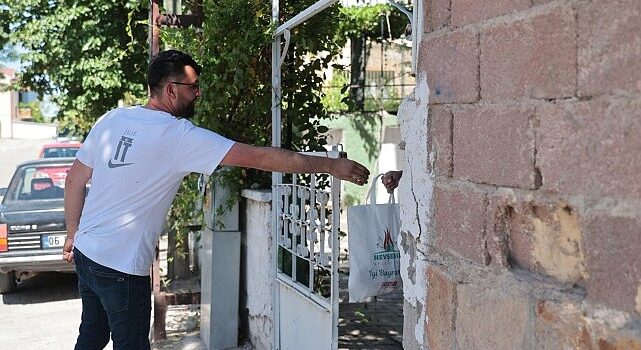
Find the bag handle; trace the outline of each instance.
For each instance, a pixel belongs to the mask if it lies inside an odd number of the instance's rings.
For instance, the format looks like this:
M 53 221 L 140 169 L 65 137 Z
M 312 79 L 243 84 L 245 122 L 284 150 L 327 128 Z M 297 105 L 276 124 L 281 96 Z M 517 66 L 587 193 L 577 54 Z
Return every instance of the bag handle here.
M 376 189 L 378 180 L 385 174 L 381 173 L 380 172 L 373 180 L 367 195 L 366 200 L 366 204 L 371 205 L 376 204 Z M 388 204 L 395 204 L 395 199 L 394 192 L 392 192 L 389 197 L 388 202 Z

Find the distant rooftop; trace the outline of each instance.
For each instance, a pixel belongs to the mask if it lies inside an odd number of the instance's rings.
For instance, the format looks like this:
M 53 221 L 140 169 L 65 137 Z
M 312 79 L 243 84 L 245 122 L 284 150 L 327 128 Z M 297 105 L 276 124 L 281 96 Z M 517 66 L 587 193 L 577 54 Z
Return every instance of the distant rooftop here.
M 10 68 L 6 67 L 0 67 L 0 74 L 4 75 L 6 77 L 10 78 L 14 78 L 15 76 L 15 69 Z

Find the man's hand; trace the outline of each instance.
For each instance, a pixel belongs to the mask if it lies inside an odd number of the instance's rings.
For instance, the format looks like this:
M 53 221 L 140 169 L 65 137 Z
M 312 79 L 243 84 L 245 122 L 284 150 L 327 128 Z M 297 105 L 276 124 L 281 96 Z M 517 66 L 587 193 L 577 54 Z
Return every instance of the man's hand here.
M 361 186 L 367 183 L 370 174 L 369 170 L 360 164 L 354 161 L 344 158 L 339 158 L 337 159 L 333 159 L 332 168 L 330 174 L 342 180 L 346 180 Z
M 381 179 L 382 182 L 386 189 L 387 189 L 388 193 L 392 193 L 394 190 L 398 185 L 403 173 L 402 171 L 390 171 L 386 173 L 385 173 Z
M 73 238 L 66 238 L 63 248 L 63 260 L 69 263 L 73 263 L 73 242 L 74 242 Z

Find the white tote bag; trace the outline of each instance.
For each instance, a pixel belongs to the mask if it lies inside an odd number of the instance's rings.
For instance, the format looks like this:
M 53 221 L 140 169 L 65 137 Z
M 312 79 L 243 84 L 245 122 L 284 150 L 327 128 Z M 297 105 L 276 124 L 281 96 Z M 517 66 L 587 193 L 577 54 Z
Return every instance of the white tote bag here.
M 374 180 L 368 193 L 365 205 L 352 206 L 347 209 L 348 229 L 349 259 L 350 270 L 348 283 L 349 297 L 349 302 L 358 302 L 363 301 L 369 297 L 380 295 L 391 292 L 401 287 L 400 264 L 400 253 L 397 246 L 400 226 L 400 219 L 399 206 L 394 201 L 393 193 L 390 197 L 388 204 L 376 204 L 374 193 L 378 179 L 384 174 L 380 174 Z

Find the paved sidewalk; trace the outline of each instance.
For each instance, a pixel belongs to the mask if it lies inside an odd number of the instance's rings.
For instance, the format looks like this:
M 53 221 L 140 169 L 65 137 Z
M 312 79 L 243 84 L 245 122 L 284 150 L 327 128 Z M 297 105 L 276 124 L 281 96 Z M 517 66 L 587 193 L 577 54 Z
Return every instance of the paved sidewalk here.
M 199 332 L 200 312 L 200 305 L 169 305 L 166 316 L 166 329 L 167 339 L 160 341 L 154 341 L 152 345 L 152 350 L 168 350 L 172 349 L 189 350 L 205 350 L 204 344 L 200 338 Z
M 200 338 L 200 305 L 169 305 L 166 317 L 166 328 L 167 340 L 152 342 L 152 350 L 206 350 L 204 342 Z M 250 344 L 241 344 L 238 348 L 230 349 L 231 350 L 255 350 Z
M 339 323 L 339 349 L 395 350 L 402 349 L 403 311 L 403 303 L 402 286 L 398 291 L 370 299 L 366 302 L 358 303 L 348 303 L 348 283 L 349 265 L 347 256 L 342 255 L 340 269 L 341 275 L 339 286 L 340 290 Z
M 349 270 L 349 265 L 347 255 L 341 255 L 339 269 L 341 276 L 339 286 L 340 290 L 339 301 L 339 349 L 395 350 L 402 349 L 403 311 L 403 303 L 402 288 L 395 292 L 374 298 L 365 303 L 348 303 L 348 295 L 347 286 Z M 166 317 L 166 325 L 167 339 L 152 343 L 152 350 L 205 350 L 204 344 L 200 338 L 200 305 L 169 305 Z M 235 350 L 253 350 L 252 344 L 243 344 Z
M 384 295 L 365 303 L 347 303 L 348 298 L 347 289 L 347 275 L 341 273 L 340 295 L 339 332 L 339 349 L 397 350 L 402 349 L 403 299 L 401 291 Z M 152 343 L 152 350 L 205 350 L 204 344 L 200 338 L 200 305 L 169 305 L 166 317 L 166 325 L 167 339 Z M 253 350 L 252 344 L 243 344 L 236 350 Z M 347 272 L 346 268 L 341 268 L 341 272 Z

